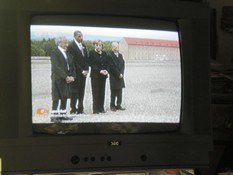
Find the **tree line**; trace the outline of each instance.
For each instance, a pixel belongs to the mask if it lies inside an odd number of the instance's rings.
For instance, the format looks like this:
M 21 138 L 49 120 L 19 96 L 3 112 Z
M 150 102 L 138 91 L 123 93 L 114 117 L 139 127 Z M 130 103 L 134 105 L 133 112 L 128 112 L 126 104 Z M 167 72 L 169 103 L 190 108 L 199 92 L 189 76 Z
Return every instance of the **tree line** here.
M 45 38 L 41 40 L 31 40 L 31 56 L 50 56 L 50 55 L 52 51 L 56 46 L 55 42 L 55 38 L 52 38 L 46 39 Z M 111 49 L 111 41 L 103 41 L 103 50 L 107 52 L 109 52 Z M 89 40 L 84 41 L 84 43 L 87 47 L 89 51 L 94 49 L 93 41 Z

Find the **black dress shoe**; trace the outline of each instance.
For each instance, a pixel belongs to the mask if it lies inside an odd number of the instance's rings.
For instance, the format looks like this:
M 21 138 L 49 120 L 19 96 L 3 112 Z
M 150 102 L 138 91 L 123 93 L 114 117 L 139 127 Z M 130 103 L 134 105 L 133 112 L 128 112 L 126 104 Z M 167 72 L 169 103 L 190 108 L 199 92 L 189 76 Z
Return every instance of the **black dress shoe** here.
M 106 113 L 106 111 L 105 110 L 101 110 L 100 113 Z
M 99 108 L 96 110 L 100 113 L 105 113 L 106 112 L 103 107 Z
M 116 111 L 116 107 L 110 107 L 111 111 Z
M 84 111 L 78 111 L 77 114 L 85 114 Z
M 77 110 L 72 110 L 71 109 L 70 114 L 77 114 Z
M 120 106 L 116 106 L 116 109 L 119 110 L 124 110 L 126 109 Z

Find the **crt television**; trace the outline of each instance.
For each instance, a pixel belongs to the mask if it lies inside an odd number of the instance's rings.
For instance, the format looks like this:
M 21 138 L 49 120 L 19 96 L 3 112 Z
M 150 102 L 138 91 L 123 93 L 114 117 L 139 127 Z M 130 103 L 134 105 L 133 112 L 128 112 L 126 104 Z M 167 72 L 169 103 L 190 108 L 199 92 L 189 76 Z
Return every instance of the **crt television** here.
M 66 1 L 62 0 L 54 2 L 45 0 L 40 1 L 26 0 L 20 2 L 15 2 L 1 1 L 1 85 L 0 154 L 1 172 L 6 174 L 21 173 L 88 171 L 135 170 L 162 168 L 191 168 L 208 166 L 212 143 L 210 117 L 209 64 L 209 7 L 207 3 L 200 3 L 174 0 L 142 1 L 99 1 L 95 0 L 85 1 Z M 58 37 L 64 36 L 72 43 L 74 30 L 82 31 L 85 43 L 89 49 L 93 49 L 93 45 L 87 45 L 97 39 L 102 39 L 105 52 L 109 53 L 111 49 L 111 42 L 118 42 L 125 61 L 125 72 L 124 77 L 126 86 L 123 90 L 123 104 L 126 110 L 113 112 L 109 109 L 110 97 L 109 79 L 106 81 L 105 104 L 106 114 L 92 114 L 92 98 L 90 77 L 87 77 L 84 102 L 85 114 L 70 114 L 54 116 L 51 112 L 51 68 L 50 55 L 43 50 L 44 45 L 51 50 L 56 47 L 55 42 Z M 66 107 L 69 112 L 69 98 Z M 48 46 L 48 40 L 53 44 Z

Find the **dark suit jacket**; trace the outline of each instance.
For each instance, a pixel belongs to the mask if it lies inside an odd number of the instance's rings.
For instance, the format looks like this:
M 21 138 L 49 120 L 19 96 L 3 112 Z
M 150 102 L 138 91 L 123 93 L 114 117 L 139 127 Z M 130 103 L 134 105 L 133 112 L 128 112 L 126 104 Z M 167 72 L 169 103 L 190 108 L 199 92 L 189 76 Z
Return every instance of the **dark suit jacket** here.
M 110 67 L 110 72 L 109 70 L 110 76 L 110 88 L 113 89 L 120 89 L 125 87 L 125 85 L 124 78 L 119 78 L 120 74 L 124 75 L 125 66 L 125 62 L 123 58 L 122 54 L 119 53 L 117 58 L 113 51 L 111 51 L 108 55 L 108 60 Z
M 99 54 L 94 50 L 92 50 L 91 52 L 90 50 L 89 57 L 91 69 L 91 73 L 90 74 L 91 78 L 107 78 L 107 76 L 100 74 L 101 69 L 102 70 L 106 70 L 109 71 L 108 63 L 107 59 L 107 55 L 106 52 L 103 51 L 101 55 Z
M 68 96 L 69 94 L 69 84 L 66 83 L 66 78 L 67 76 L 71 76 L 76 77 L 75 68 L 73 63 L 72 56 L 68 53 L 67 52 L 67 57 L 68 63 L 66 60 L 61 51 L 57 48 L 56 48 L 52 51 L 51 56 L 51 70 L 52 76 L 51 74 L 52 84 L 52 96 L 53 100 L 55 100 L 63 98 Z M 68 68 L 69 66 L 69 70 Z
M 68 51 L 72 54 L 76 70 L 77 78 L 82 77 L 84 77 L 82 73 L 83 70 L 89 70 L 88 55 L 87 49 L 85 45 L 83 44 L 82 44 L 83 46 L 84 56 L 83 56 L 81 51 L 75 42 L 76 41 L 72 41 L 70 45 L 68 47 Z

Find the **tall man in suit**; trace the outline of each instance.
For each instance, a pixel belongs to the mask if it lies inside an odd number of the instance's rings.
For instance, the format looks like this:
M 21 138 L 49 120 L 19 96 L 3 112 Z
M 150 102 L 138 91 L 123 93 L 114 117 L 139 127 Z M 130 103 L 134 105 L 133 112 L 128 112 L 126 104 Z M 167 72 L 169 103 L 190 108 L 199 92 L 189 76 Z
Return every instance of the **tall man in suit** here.
M 76 75 L 74 66 L 73 64 L 71 55 L 67 52 L 68 40 L 64 37 L 59 37 L 56 42 L 57 46 L 52 52 L 51 55 L 51 70 L 52 76 L 51 74 L 52 84 L 52 114 L 58 114 L 57 110 L 61 111 L 60 112 L 60 114 L 66 114 L 66 108 L 67 98 L 69 97 L 70 89 L 70 84 L 72 84 L 75 80 Z M 59 101 L 60 99 L 60 108 L 58 109 Z
M 87 76 L 89 71 L 88 56 L 87 48 L 83 42 L 83 35 L 81 31 L 75 31 L 74 34 L 74 39 L 68 47 L 68 51 L 73 55 L 73 58 L 76 70 L 76 74 L 77 76 L 72 88 L 71 105 L 71 113 L 74 114 L 80 114 L 84 113 L 84 107 L 83 103 L 85 91 L 86 79 Z M 76 105 L 78 99 L 78 108 L 76 108 Z
M 112 111 L 120 110 L 124 110 L 126 109 L 121 106 L 122 102 L 122 88 L 125 88 L 124 75 L 125 66 L 125 62 L 121 53 L 119 53 L 119 45 L 117 42 L 113 42 L 112 45 L 112 50 L 108 55 L 108 59 L 110 67 L 110 80 L 111 98 L 110 107 Z

